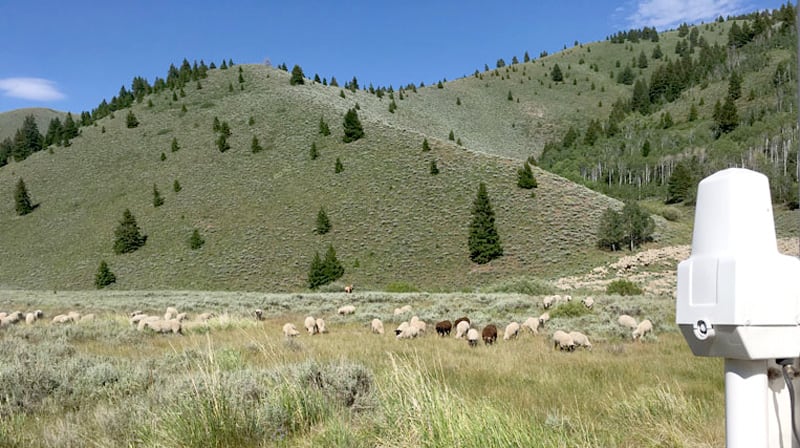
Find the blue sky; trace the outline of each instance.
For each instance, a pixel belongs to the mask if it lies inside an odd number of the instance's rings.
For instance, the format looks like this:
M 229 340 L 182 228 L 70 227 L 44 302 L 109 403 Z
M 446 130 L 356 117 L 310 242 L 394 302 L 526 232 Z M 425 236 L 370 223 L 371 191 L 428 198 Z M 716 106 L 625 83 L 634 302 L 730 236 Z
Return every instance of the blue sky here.
M 171 62 L 177 66 L 184 58 L 208 63 L 231 59 L 236 63 L 300 64 L 307 76 L 336 77 L 341 83 L 356 76 L 361 84 L 383 86 L 456 79 L 488 65 L 493 67 L 500 57 L 509 63 L 514 55 L 521 60 L 525 50 L 535 57 L 543 50 L 553 53 L 575 42 L 600 41 L 617 31 L 653 25 L 660 30 L 674 28 L 682 22 L 697 23 L 732 14 L 780 7 L 780 0 L 599 0 L 563 1 L 509 0 L 496 2 L 466 0 L 381 2 L 363 0 L 338 2 L 273 0 L 228 2 L 202 0 L 179 2 L 153 0 L 127 1 L 0 0 L 0 112 L 26 107 L 42 107 L 75 112 L 94 109 L 102 100 L 115 96 L 123 84 L 128 88 L 134 76 L 143 76 L 152 82 L 156 76 L 164 77 Z

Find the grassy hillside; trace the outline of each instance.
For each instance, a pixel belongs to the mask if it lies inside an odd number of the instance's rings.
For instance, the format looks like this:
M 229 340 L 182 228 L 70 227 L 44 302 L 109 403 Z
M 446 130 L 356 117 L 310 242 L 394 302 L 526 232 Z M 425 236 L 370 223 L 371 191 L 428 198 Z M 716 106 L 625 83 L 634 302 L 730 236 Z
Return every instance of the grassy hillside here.
M 40 132 L 44 134 L 47 130 L 50 120 L 54 118 L 64 119 L 67 113 L 45 108 L 27 108 L 23 109 L 18 109 L 11 111 L 0 113 L 0 142 L 10 136 L 12 139 L 17 129 L 21 127 L 23 121 L 26 116 L 33 114 Z

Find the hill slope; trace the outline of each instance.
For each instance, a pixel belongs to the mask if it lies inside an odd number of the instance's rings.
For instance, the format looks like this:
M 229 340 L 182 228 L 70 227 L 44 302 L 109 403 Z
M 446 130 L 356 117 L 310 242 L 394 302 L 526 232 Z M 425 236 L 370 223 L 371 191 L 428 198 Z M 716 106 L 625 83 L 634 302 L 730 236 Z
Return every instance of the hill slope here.
M 58 118 L 62 120 L 66 117 L 66 113 L 45 108 L 27 108 L 23 109 L 18 109 L 11 111 L 0 113 L 0 141 L 10 137 L 13 138 L 16 131 L 21 125 L 25 117 L 32 114 L 35 118 L 40 133 L 44 134 L 47 130 L 50 120 L 54 118 Z

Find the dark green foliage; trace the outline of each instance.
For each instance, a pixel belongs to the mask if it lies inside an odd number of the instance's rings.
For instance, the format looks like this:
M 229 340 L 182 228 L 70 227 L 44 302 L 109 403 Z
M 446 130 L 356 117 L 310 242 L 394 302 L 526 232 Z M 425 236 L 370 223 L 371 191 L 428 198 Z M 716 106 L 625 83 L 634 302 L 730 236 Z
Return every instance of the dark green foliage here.
M 335 164 L 335 172 L 336 174 L 340 173 L 344 171 L 344 167 L 340 159 L 340 158 L 337 157 Z
M 57 117 L 50 120 L 47 132 L 44 139 L 44 146 L 57 145 L 61 145 L 62 139 L 63 127 L 61 122 L 58 117 Z
M 698 118 L 698 112 L 697 108 L 695 104 L 691 104 L 690 110 L 687 119 L 688 122 L 693 122 L 697 120 Z
M 198 229 L 194 229 L 192 234 L 189 239 L 189 245 L 190 249 L 195 250 L 200 249 L 205 243 L 205 241 L 199 233 Z
M 344 90 L 340 90 L 340 97 L 342 98 L 346 98 L 346 96 L 344 92 Z
M 320 116 L 319 127 L 319 134 L 323 136 L 327 136 L 331 135 L 331 132 L 328 124 L 324 121 L 324 117 Z
M 429 171 L 431 175 L 437 175 L 441 172 L 440 171 L 435 160 L 432 160 L 430 163 L 430 167 Z
M 220 152 L 225 152 L 231 148 L 231 147 L 227 140 L 227 136 L 224 134 L 220 134 L 216 140 L 216 144 Z
M 314 289 L 337 280 L 343 276 L 344 272 L 344 268 L 337 259 L 335 249 L 329 244 L 324 260 L 320 259 L 319 253 L 316 252 L 309 271 L 308 280 L 309 288 Z
M 570 126 L 570 127 L 565 134 L 562 140 L 562 147 L 567 148 L 571 147 L 577 140 L 579 136 L 578 131 L 574 127 Z
M 460 98 L 461 97 L 457 97 L 456 105 L 460 106 L 462 104 Z
M 538 187 L 538 184 L 533 174 L 530 164 L 526 161 L 523 165 L 518 171 L 517 187 L 524 189 L 530 189 Z
M 110 269 L 106 261 L 102 260 L 97 271 L 94 284 L 97 289 L 101 289 L 112 284 L 116 282 L 116 277 Z
M 186 94 L 183 88 L 181 87 L 179 91 L 179 96 L 182 98 L 186 97 Z
M 258 138 L 254 135 L 251 142 L 251 149 L 252 153 L 256 153 L 260 152 L 264 149 L 263 148 L 260 144 Z
M 513 96 L 511 91 L 509 90 L 507 97 L 507 98 L 509 101 L 513 101 Z
M 437 82 L 437 88 L 439 89 L 443 89 L 444 85 L 443 87 L 443 84 L 441 80 Z
M 641 154 L 643 158 L 647 158 L 649 155 L 651 151 L 651 144 L 648 138 L 643 144 L 641 150 Z
M 577 300 L 566 302 L 558 305 L 549 311 L 551 318 L 570 318 L 579 317 L 587 314 L 591 314 L 592 310 L 586 307 L 584 304 Z
M 176 92 L 173 91 L 172 97 L 172 101 L 175 102 L 179 101 L 178 100 L 178 97 Z
M 34 116 L 31 114 L 24 117 L 22 127 L 16 131 L 14 139 L 14 148 L 12 154 L 16 161 L 22 161 L 30 155 L 43 149 L 45 139 L 39 132 Z
M 479 185 L 477 196 L 473 204 L 472 211 L 472 219 L 469 230 L 468 247 L 469 245 L 470 258 L 473 262 L 484 264 L 503 255 L 503 250 L 500 238 L 495 225 L 495 216 L 493 211 L 485 184 L 482 181 Z
M 255 120 L 253 116 L 251 115 L 248 120 L 248 124 L 249 126 L 253 126 L 255 124 Z
M 620 71 L 617 77 L 617 82 L 626 85 L 633 85 L 634 81 L 636 77 L 633 71 L 630 66 L 626 66 L 622 71 Z
M 667 196 L 665 203 L 669 204 L 683 202 L 692 198 L 694 185 L 693 173 L 687 164 L 683 162 L 679 162 L 675 167 L 668 181 Z
M 638 58 L 637 63 L 637 67 L 641 69 L 644 69 L 648 67 L 648 60 L 643 50 L 642 50 Z
M 162 162 L 167 160 L 167 157 L 165 153 L 163 151 L 160 156 L 160 159 Z
M 456 142 L 456 143 L 458 146 L 462 146 L 462 142 L 460 138 L 461 137 L 459 137 Z
M 650 97 L 647 85 L 645 81 L 640 79 L 635 82 L 631 104 L 631 111 L 637 111 L 644 115 L 648 115 L 650 108 Z
M 15 193 L 15 208 L 17 215 L 22 216 L 30 213 L 35 209 L 32 203 L 24 181 L 20 178 L 16 186 Z
M 741 98 L 742 78 L 738 71 L 732 71 L 729 79 L 728 92 L 728 97 L 734 100 Z
M 115 230 L 115 240 L 113 246 L 113 250 L 115 254 L 120 254 L 129 253 L 135 251 L 146 243 L 147 235 L 142 235 L 135 219 L 129 209 L 125 209 L 123 213 L 123 217 L 119 224 Z
M 602 127 L 599 120 L 595 119 L 591 120 L 584 136 L 583 143 L 592 147 L 603 132 Z
M 427 152 L 431 150 L 431 148 L 427 140 L 427 138 L 424 138 L 422 145 L 422 151 Z
M 660 128 L 665 129 L 671 128 L 674 124 L 673 120 L 669 111 L 665 111 L 667 112 L 662 113 L 660 117 L 659 126 Z
M 315 142 L 312 142 L 311 147 L 310 145 L 309 155 L 311 160 L 315 160 L 319 157 L 319 153 Z
M 627 201 L 621 213 L 609 208 L 603 213 L 598 231 L 598 247 L 614 251 L 619 250 L 623 247 L 627 247 L 632 251 L 643 243 L 651 240 L 655 225 L 654 220 L 633 201 Z
M 318 213 L 316 219 L 315 233 L 321 235 L 325 234 L 329 232 L 331 228 L 331 224 L 329 219 L 326 213 L 322 207 Z
M 343 123 L 344 131 L 343 142 L 348 143 L 353 142 L 365 136 L 365 134 L 357 113 L 355 109 L 349 109 L 345 115 Z
M 185 114 L 189 111 L 188 110 L 185 104 L 182 104 L 181 109 L 181 114 Z
M 182 189 L 182 187 L 178 180 L 176 179 L 173 184 L 173 189 L 176 193 L 181 191 Z
M 221 124 L 219 119 L 215 116 L 213 120 L 212 130 L 215 132 L 219 132 L 221 128 Z
M 550 74 L 552 81 L 556 82 L 560 82 L 563 81 L 563 74 L 558 64 L 556 62 L 553 67 Z
M 154 207 L 159 207 L 164 204 L 164 200 L 162 196 L 161 196 L 156 184 L 154 182 L 153 189 L 153 203 Z
M 450 130 L 448 137 L 448 140 L 453 141 L 455 140 L 454 130 Z
M 243 84 L 245 81 L 242 73 L 239 73 L 238 78 L 238 82 L 241 84 Z
M 663 56 L 663 52 L 660 46 L 661 45 L 656 45 L 656 46 L 653 50 L 651 55 L 652 59 L 661 59 Z
M 138 118 L 134 115 L 133 111 L 129 111 L 126 117 L 126 124 L 127 128 L 136 128 L 139 124 Z
M 607 285 L 606 293 L 610 295 L 614 294 L 624 296 L 640 295 L 644 293 L 641 288 L 630 280 L 623 279 L 619 279 L 611 282 Z
M 173 152 L 177 152 L 180 148 L 176 137 L 175 136 L 172 140 L 171 145 L 171 151 Z
M 738 110 L 734 101 L 730 96 L 727 96 L 725 102 L 721 107 L 719 100 L 715 105 L 713 116 L 714 122 L 713 130 L 716 138 L 737 128 L 739 124 Z

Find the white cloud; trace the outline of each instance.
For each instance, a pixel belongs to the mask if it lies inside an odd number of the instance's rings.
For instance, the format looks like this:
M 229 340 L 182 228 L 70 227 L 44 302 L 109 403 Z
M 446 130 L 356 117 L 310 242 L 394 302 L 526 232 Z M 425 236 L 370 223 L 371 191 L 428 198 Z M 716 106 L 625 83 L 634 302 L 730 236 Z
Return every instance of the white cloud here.
M 37 101 L 51 101 L 64 99 L 65 95 L 58 90 L 54 82 L 46 79 L 38 78 L 0 78 L 0 90 L 4 96 Z
M 641 0 L 636 6 L 636 11 L 627 18 L 632 28 L 639 28 L 645 26 L 655 27 L 660 30 L 676 27 L 683 22 L 694 23 L 701 21 L 710 21 L 720 16 L 725 16 L 740 13 L 744 8 L 741 0 Z

